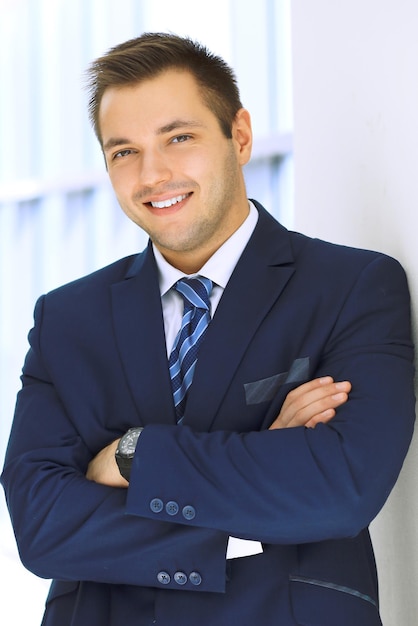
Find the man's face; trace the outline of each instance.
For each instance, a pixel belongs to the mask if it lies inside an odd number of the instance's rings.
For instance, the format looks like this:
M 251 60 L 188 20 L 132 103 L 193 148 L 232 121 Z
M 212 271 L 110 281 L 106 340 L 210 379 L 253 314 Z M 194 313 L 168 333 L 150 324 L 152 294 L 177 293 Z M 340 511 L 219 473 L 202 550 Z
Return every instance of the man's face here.
M 251 147 L 251 132 L 249 114 L 243 109 L 238 112 L 232 128 L 232 140 L 223 135 L 218 120 L 205 104 L 193 76 L 185 71 L 168 70 L 154 78 L 133 86 L 110 88 L 104 93 L 100 108 L 99 123 L 107 166 L 111 181 L 119 202 L 126 215 L 147 232 L 157 247 L 170 263 L 188 273 L 196 272 L 225 240 L 242 224 L 248 213 L 248 205 L 241 167 L 249 160 Z

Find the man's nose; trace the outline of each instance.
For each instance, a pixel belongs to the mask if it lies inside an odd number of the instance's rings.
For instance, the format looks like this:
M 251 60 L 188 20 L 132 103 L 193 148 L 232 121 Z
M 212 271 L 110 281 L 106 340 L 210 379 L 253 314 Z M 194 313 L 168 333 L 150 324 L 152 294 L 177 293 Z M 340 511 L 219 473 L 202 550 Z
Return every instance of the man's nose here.
M 156 150 L 150 150 L 144 151 L 141 161 L 140 176 L 140 184 L 147 187 L 153 187 L 171 179 L 172 175 L 171 169 L 167 160 L 163 153 L 159 150 L 155 149 Z

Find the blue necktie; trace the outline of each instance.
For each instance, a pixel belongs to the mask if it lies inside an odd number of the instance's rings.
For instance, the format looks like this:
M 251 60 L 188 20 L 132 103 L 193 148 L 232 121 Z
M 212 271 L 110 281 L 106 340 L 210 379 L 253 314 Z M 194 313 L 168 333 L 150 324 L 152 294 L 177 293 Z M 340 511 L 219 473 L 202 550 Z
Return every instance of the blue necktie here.
M 181 422 L 184 416 L 187 392 L 192 382 L 199 347 L 203 339 L 210 320 L 210 296 L 213 284 L 210 279 L 200 276 L 192 279 L 182 278 L 172 287 L 180 293 L 184 301 L 183 317 L 181 327 L 176 337 L 169 361 L 169 367 L 172 384 L 173 395 L 177 418 L 177 423 Z

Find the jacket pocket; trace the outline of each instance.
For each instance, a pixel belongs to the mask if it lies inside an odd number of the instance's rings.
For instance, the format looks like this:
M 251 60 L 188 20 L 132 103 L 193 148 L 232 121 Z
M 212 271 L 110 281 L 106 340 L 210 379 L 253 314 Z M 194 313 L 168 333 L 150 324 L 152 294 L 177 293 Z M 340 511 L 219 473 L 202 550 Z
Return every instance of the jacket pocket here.
M 290 594 L 292 607 L 295 619 L 299 626 L 351 626 L 355 623 L 359 626 L 382 626 L 376 600 L 370 596 L 358 590 L 326 581 L 296 576 L 290 576 Z
M 309 380 L 309 367 L 310 361 L 308 356 L 294 360 L 288 372 L 281 373 L 262 379 L 244 384 L 245 397 L 247 405 L 257 404 L 270 401 L 274 398 L 281 386 L 286 385 L 291 385 L 295 386 Z

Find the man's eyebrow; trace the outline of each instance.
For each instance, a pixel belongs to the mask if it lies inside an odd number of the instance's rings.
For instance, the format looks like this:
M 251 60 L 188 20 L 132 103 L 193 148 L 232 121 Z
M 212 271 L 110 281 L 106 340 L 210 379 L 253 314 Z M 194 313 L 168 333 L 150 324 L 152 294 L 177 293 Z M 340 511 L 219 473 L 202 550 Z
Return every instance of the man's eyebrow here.
M 103 150 L 106 151 L 113 148 L 131 143 L 129 139 L 121 137 L 114 137 L 116 138 L 111 138 L 105 142 L 103 146 Z
M 182 128 L 201 128 L 205 126 L 202 123 L 196 120 L 176 119 L 164 125 L 158 129 L 157 134 L 162 134 L 169 133 L 175 130 Z

